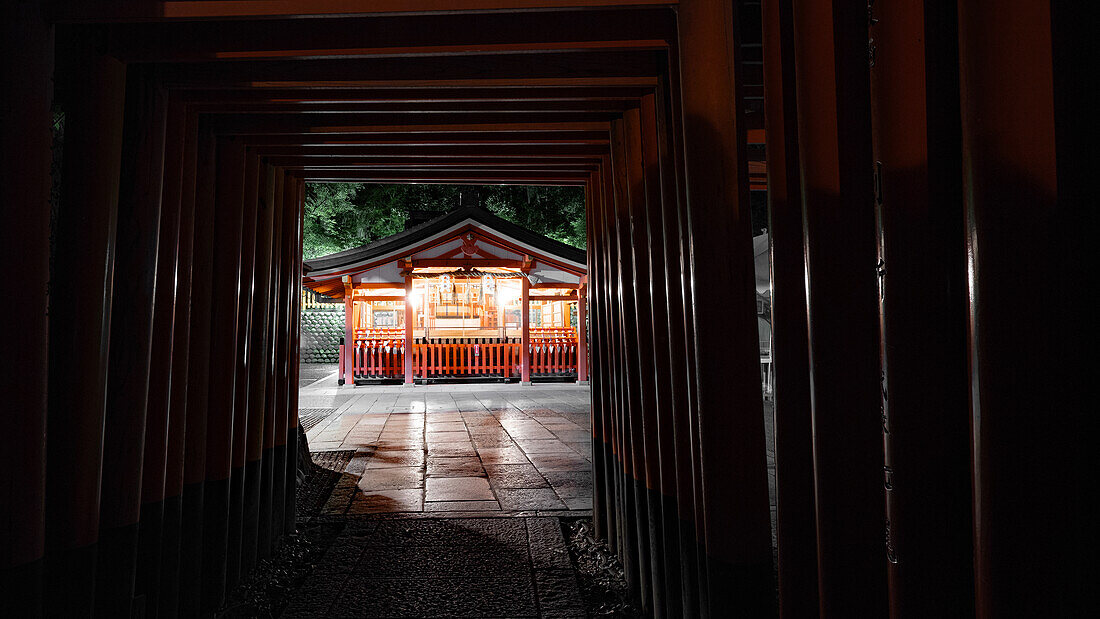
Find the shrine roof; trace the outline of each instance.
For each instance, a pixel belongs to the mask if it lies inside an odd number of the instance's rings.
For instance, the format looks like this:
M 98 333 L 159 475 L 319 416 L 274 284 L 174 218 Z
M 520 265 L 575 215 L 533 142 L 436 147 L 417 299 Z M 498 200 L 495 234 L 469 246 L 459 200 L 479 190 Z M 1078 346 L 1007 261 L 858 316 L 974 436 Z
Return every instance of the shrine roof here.
M 437 237 L 454 227 L 468 221 L 475 223 L 478 227 L 496 232 L 542 253 L 547 257 L 559 259 L 581 265 L 586 265 L 586 252 L 517 225 L 478 207 L 464 207 L 449 212 L 395 234 L 361 246 L 303 262 L 303 273 L 307 275 L 320 275 L 324 272 L 336 271 L 370 263 L 375 259 L 390 256 L 396 259 L 403 255 L 403 250 L 416 247 Z

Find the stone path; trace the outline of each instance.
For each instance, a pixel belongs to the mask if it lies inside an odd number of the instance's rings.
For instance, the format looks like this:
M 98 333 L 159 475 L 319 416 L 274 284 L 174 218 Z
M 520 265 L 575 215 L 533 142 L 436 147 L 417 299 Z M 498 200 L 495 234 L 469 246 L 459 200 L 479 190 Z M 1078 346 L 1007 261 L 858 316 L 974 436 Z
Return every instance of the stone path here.
M 334 387 L 322 384 L 301 391 L 301 406 L 318 409 L 328 406 L 336 411 L 314 424 L 307 434 L 311 451 L 355 451 L 320 514 L 495 512 L 520 516 L 536 514 L 590 515 L 592 480 L 588 387 L 564 384 L 523 387 L 516 385 L 466 385 Z
M 299 406 L 308 412 L 307 437 L 316 462 L 339 476 L 317 515 L 299 515 L 301 524 L 343 527 L 303 584 L 290 595 L 283 617 L 585 617 L 584 604 L 562 532 L 561 517 L 590 516 L 592 488 L 589 389 L 570 384 L 519 385 L 336 386 L 334 366 L 303 366 Z
M 303 585 L 292 595 L 282 617 L 585 617 L 585 609 L 558 519 L 542 517 L 518 518 L 500 517 L 468 519 L 385 519 L 347 517 L 348 523 Z

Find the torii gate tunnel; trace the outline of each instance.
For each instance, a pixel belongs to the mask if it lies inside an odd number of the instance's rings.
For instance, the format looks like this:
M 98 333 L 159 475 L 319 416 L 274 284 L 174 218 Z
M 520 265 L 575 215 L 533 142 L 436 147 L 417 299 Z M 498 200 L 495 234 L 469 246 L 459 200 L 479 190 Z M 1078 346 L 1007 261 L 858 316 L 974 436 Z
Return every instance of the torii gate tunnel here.
M 652 616 L 785 617 L 1073 616 L 1091 582 L 1078 556 L 1092 524 L 1078 499 L 1094 467 L 1084 403 L 1093 367 L 1083 321 L 1089 192 L 1082 64 L 1091 38 L 1070 6 L 1033 0 L 847 2 L 840 0 L 299 0 L 211 1 L 10 0 L 2 7 L 3 95 L 0 244 L 9 291 L 0 366 L 5 444 L 0 451 L 0 582 L 12 616 L 194 616 L 217 611 L 232 586 L 295 529 L 296 412 L 303 185 L 306 181 L 559 184 L 584 186 L 587 203 L 595 531 L 623 560 L 631 596 Z M 777 487 L 777 558 L 773 562 L 748 194 L 767 186 L 770 222 Z M 52 174 L 50 123 L 64 126 Z

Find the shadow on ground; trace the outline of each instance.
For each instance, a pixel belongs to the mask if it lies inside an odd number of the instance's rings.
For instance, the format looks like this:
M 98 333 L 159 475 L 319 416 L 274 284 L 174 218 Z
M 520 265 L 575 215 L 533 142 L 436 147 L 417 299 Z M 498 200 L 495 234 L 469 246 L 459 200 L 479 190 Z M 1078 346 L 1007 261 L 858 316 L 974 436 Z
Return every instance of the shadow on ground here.
M 265 561 L 234 591 L 221 617 L 540 617 L 631 616 L 607 611 L 615 602 L 589 608 L 577 572 L 558 517 L 401 518 L 352 514 L 324 515 L 324 509 L 340 479 L 350 475 L 339 472 L 350 458 L 350 452 L 315 454 L 316 465 L 299 490 L 299 533 L 290 537 L 272 558 Z

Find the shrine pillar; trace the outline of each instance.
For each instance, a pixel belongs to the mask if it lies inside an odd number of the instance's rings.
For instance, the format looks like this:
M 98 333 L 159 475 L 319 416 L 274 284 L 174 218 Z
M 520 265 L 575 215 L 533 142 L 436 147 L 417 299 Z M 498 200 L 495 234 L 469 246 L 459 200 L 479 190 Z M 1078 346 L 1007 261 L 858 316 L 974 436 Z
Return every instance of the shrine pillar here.
M 410 265 L 410 272 L 405 275 L 405 294 L 404 311 L 405 323 L 404 346 L 404 384 L 411 386 L 413 383 L 413 352 L 414 336 L 413 338 L 415 315 L 413 305 L 413 277 Z
M 521 385 L 531 385 L 530 370 L 530 305 L 530 281 L 525 273 L 521 280 Z
M 343 355 L 344 359 L 344 375 L 340 377 L 339 384 L 349 384 L 354 385 L 354 370 L 353 366 L 355 355 L 355 344 L 353 320 L 354 306 L 353 296 L 354 290 L 350 275 L 344 275 L 342 279 L 344 290 L 345 324 L 344 347 Z
M 588 342 L 587 319 L 587 294 L 588 288 L 587 284 L 583 284 L 578 288 L 577 305 L 577 376 L 578 384 L 589 384 L 588 367 Z

